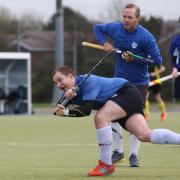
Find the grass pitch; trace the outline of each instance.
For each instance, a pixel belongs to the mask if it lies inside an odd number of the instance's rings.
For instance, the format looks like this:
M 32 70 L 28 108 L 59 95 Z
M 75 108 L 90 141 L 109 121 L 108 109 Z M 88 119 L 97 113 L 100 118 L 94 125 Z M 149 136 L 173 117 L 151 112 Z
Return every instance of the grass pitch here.
M 96 165 L 98 158 L 98 147 L 96 144 L 96 133 L 93 122 L 93 117 L 79 118 L 64 118 L 47 115 L 47 116 L 34 115 L 32 116 L 0 116 L 0 180 L 68 180 L 75 179 L 80 180 L 89 179 L 92 177 L 87 177 L 87 172 Z M 124 146 L 126 159 L 123 163 L 119 164 L 114 174 L 107 177 L 94 177 L 92 180 L 108 178 L 106 179 L 137 180 L 180 180 L 180 147 L 177 145 L 154 145 L 147 143 L 142 143 L 140 149 L 139 155 L 141 167 L 137 168 L 130 168 L 128 160 L 129 148 L 129 134 L 124 131 Z M 167 128 L 180 133 L 180 113 L 168 113 L 168 119 L 164 122 L 159 122 L 159 113 L 152 113 L 152 119 L 148 122 L 151 128 Z

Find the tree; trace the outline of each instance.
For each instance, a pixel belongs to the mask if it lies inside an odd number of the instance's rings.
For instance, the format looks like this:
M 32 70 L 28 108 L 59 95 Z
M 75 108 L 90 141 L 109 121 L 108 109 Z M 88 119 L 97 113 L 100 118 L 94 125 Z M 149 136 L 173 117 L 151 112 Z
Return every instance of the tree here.
M 22 31 L 33 30 L 33 31 L 36 30 L 42 30 L 43 28 L 43 23 L 41 19 L 39 19 L 41 18 L 37 16 L 29 13 L 25 14 L 23 14 L 20 18 L 19 23 L 20 21 L 21 29 Z
M 17 20 L 16 16 L 15 16 L 6 8 L 1 7 L 0 10 L 0 33 L 3 34 L 15 34 L 17 30 Z M 21 27 L 19 28 L 23 31 L 32 30 L 42 30 L 43 26 L 43 24 L 42 20 L 38 17 L 32 14 L 27 14 L 29 13 L 22 15 L 18 20 Z
M 70 8 L 68 7 L 64 7 L 64 30 L 65 32 L 74 31 L 74 24 L 77 23 L 77 29 L 75 30 L 79 31 L 90 32 L 92 27 L 92 23 L 88 21 L 85 17 L 78 12 L 74 11 Z M 44 30 L 54 30 L 55 28 L 55 13 L 51 18 L 48 23 L 44 25 Z
M 14 16 L 10 13 L 10 11 L 6 8 L 1 7 L 0 10 L 0 33 L 3 34 L 7 34 L 16 32 L 16 25 Z
M 152 16 L 148 19 L 147 19 L 144 17 L 142 17 L 140 24 L 141 24 L 146 28 L 158 39 L 159 39 L 161 34 L 163 23 L 163 19 L 154 17 L 155 16 Z

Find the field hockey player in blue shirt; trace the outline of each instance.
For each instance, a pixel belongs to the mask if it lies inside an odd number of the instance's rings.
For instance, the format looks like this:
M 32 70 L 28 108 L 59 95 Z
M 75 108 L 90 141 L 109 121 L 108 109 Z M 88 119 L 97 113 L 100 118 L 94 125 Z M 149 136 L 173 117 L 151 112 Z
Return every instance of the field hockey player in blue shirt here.
M 148 90 L 149 78 L 148 68 L 149 62 L 142 60 L 142 59 L 130 56 L 131 53 L 140 55 L 142 57 L 146 57 L 150 56 L 153 61 L 152 65 L 153 64 L 159 66 L 162 62 L 162 58 L 159 49 L 157 45 L 156 40 L 153 36 L 149 31 L 139 24 L 140 18 L 140 9 L 137 5 L 133 4 L 129 4 L 124 7 L 122 14 L 122 22 L 114 22 L 106 24 L 96 24 L 93 29 L 97 39 L 100 44 L 103 45 L 106 51 L 110 51 L 114 49 L 118 49 L 125 53 L 121 54 L 115 53 L 115 68 L 114 77 L 124 78 L 136 85 L 140 91 L 145 105 L 146 95 Z M 112 123 L 113 133 L 113 140 L 115 149 L 112 156 L 112 160 L 114 164 L 121 162 L 124 158 L 123 146 L 122 137 L 122 129 L 119 125 L 119 123 Z M 138 152 L 140 143 L 137 138 L 133 135 L 131 135 L 130 144 L 130 150 L 129 161 L 131 167 L 139 167 Z M 110 43 L 109 39 L 111 40 L 113 44 Z
M 56 69 L 53 74 L 53 81 L 57 86 L 60 90 L 64 91 L 64 97 L 69 99 L 69 104 L 76 104 L 77 106 L 71 109 L 69 109 L 61 104 L 58 103 L 54 110 L 54 114 L 61 116 L 71 116 L 73 117 L 88 116 L 93 108 L 101 104 L 94 118 L 94 122 L 96 127 L 97 139 L 99 145 L 100 151 L 100 156 L 98 165 L 89 172 L 87 176 L 103 176 L 111 174 L 115 171 L 115 165 L 113 165 L 111 157 L 112 153 L 112 129 L 109 125 L 110 122 L 118 121 L 124 129 L 135 135 L 140 141 L 153 143 L 154 144 L 180 144 L 180 134 L 171 131 L 166 129 L 155 129 L 151 130 L 148 126 L 146 121 L 143 115 L 143 100 L 141 95 L 137 87 L 125 79 L 121 78 L 106 78 L 94 75 L 90 75 L 78 89 L 78 91 L 75 91 L 75 87 L 87 76 L 85 75 L 75 75 L 73 71 L 65 65 Z M 123 119 L 123 117 L 127 117 Z

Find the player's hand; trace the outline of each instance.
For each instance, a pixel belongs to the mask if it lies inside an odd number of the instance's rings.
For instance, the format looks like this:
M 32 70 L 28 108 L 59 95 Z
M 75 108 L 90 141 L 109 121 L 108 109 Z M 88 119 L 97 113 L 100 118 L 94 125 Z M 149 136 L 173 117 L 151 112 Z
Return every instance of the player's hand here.
M 64 109 L 66 108 L 62 105 L 60 104 L 58 104 L 55 109 L 54 112 L 55 115 L 62 116 L 67 116 L 69 114 L 69 110 L 68 109 Z
M 71 99 L 75 97 L 77 95 L 75 89 L 76 88 L 71 88 L 73 89 L 69 89 L 64 93 L 64 97 L 68 98 L 66 99 Z
M 104 46 L 105 51 L 109 51 L 109 52 L 114 50 L 114 48 L 112 44 L 108 42 L 106 42 L 105 41 Z
M 179 77 L 178 76 L 178 72 L 177 68 L 173 68 L 172 72 L 172 76 L 175 78 Z
M 157 73 L 155 72 L 153 72 L 151 73 L 150 74 L 151 77 L 156 77 L 157 75 Z
M 126 51 L 122 53 L 122 58 L 127 62 L 132 62 L 134 60 L 133 57 L 132 57 L 129 55 L 133 53 L 129 51 Z

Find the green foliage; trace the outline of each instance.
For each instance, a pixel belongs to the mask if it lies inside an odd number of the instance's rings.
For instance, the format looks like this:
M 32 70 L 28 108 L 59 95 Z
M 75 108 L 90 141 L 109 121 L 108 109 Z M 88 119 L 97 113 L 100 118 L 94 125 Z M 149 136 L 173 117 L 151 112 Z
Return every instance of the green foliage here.
M 43 29 L 43 23 L 41 19 L 39 18 L 41 17 L 38 17 L 32 14 L 27 13 L 27 14 L 22 15 L 19 21 L 20 21 L 20 23 L 21 31 L 25 32 L 25 31 L 29 30 L 27 31 L 34 30 L 32 31 L 38 30 L 38 31 Z
M 67 32 L 74 31 L 75 27 L 76 29 L 76 31 L 83 31 L 87 32 L 91 31 L 92 25 L 92 23 L 90 22 L 83 16 L 78 12 L 73 11 L 72 9 L 68 7 L 64 7 L 64 31 Z M 55 30 L 55 20 L 56 14 L 54 14 L 46 25 L 44 25 L 44 29 L 47 30 Z
M 1 26 L 0 31 L 0 35 L 3 34 L 15 33 L 16 31 L 16 23 L 15 19 L 8 9 L 4 8 L 0 8 L 0 28 Z
M 17 28 L 17 18 L 13 15 L 11 13 L 8 9 L 4 8 L 0 8 L 0 26 L 1 26 L 0 30 L 0 34 L 16 34 Z M 20 26 L 20 30 L 23 32 L 29 30 L 42 30 L 43 25 L 42 20 L 38 17 L 32 14 L 27 14 L 29 13 L 22 15 L 18 21 L 19 21 Z
M 153 16 L 152 16 L 148 19 L 147 19 L 144 17 L 143 16 L 140 23 L 146 28 L 158 39 L 160 36 L 162 28 L 163 22 L 164 21 L 160 18 L 157 18 Z
M 54 61 L 52 61 L 51 57 L 47 56 L 45 57 L 40 57 L 41 60 L 36 62 L 34 62 L 32 70 L 32 98 L 33 102 L 49 102 L 53 99 L 51 99 L 52 95 L 53 85 L 52 78 L 52 74 L 54 67 Z

